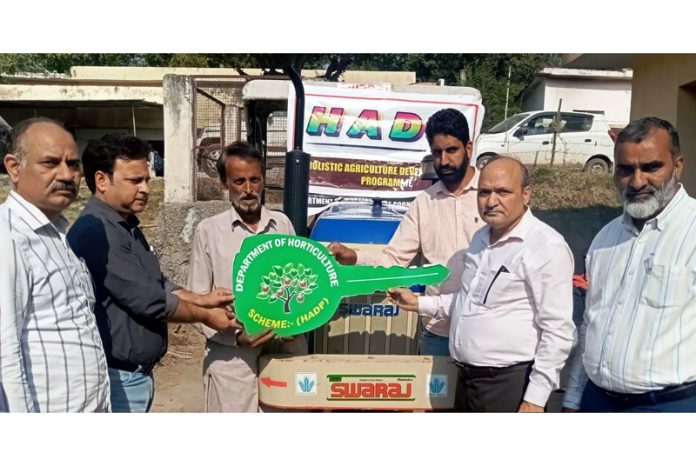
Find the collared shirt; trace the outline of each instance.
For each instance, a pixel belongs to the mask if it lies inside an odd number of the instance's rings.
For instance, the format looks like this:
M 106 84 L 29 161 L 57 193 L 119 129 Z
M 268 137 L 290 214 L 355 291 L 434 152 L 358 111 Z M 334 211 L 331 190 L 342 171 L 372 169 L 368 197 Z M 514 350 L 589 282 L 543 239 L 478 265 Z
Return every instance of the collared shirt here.
M 575 332 L 572 316 L 573 303 L 572 292 L 573 258 L 570 249 L 560 234 L 534 216 L 529 208 L 517 226 L 494 244 L 490 244 L 490 226 L 477 231 L 466 254 L 460 290 L 456 295 L 418 298 L 420 312 L 438 316 L 451 316 L 450 353 L 455 360 L 472 365 L 486 367 L 505 367 L 525 361 L 534 361 L 524 400 L 544 407 L 552 390 L 559 386 L 559 375 L 572 348 Z
M 2 273 L 0 283 L 0 397 L 8 410 L 14 412 L 40 411 L 45 412 L 105 412 L 110 410 L 110 394 L 106 360 L 93 313 L 94 297 L 90 276 L 85 266 L 72 252 L 66 242 L 65 232 L 68 222 L 63 216 L 53 223 L 38 209 L 15 191 L 11 191 L 5 203 L 0 206 L 0 223 L 4 224 L 10 237 L 4 240 Z
M 270 233 L 296 235 L 293 226 L 289 219 L 282 213 L 269 210 L 262 206 L 260 220 L 256 231 L 252 230 L 241 218 L 233 207 L 217 215 L 202 220 L 198 225 L 193 235 L 187 286 L 188 290 L 198 293 L 207 293 L 216 288 L 221 287 L 232 289 L 232 269 L 234 258 L 239 251 L 243 240 L 251 235 Z M 232 330 L 221 332 L 216 331 L 202 324 L 196 324 L 197 328 L 211 341 L 228 346 L 237 346 L 236 339 L 236 331 Z
M 441 264 L 447 266 L 450 273 L 446 281 L 437 286 L 427 286 L 425 295 L 451 294 L 458 290 L 464 262 L 464 255 L 475 232 L 484 225 L 479 216 L 477 205 L 477 191 L 479 171 L 475 170 L 474 176 L 465 188 L 464 192 L 457 196 L 450 192 L 440 180 L 415 198 L 389 243 L 381 255 L 358 251 L 358 264 L 381 266 L 408 266 L 418 254 L 422 254 L 423 262 L 427 264 Z M 441 336 L 448 336 L 450 324 L 449 318 L 422 316 L 424 329 Z
M 95 283 L 96 304 L 95 311 L 109 366 L 122 368 L 142 366 L 145 370 L 152 367 L 167 351 L 167 319 L 176 309 L 179 299 L 172 291 L 177 287 L 162 274 L 157 256 L 138 227 L 139 222 L 133 214 L 126 219 L 104 202 L 93 195 L 68 233 L 68 240 L 74 252 L 85 261 Z
M 14 250 L 9 228 L 7 222 L 0 221 L 0 257 L 7 258 L 0 269 L 0 290 L 7 283 L 14 283 L 14 278 L 16 271 L 16 267 L 14 263 Z M 3 315 L 3 309 L 10 309 L 14 308 L 14 302 L 15 294 L 0 292 L 0 325 L 5 320 L 9 321 L 7 314 Z M 2 359 L 3 351 L 2 342 L 3 334 L 0 334 L 0 413 L 8 412 L 9 408 L 7 405 L 6 395 L 2 382 Z M 0 331 L 5 329 L 1 326 Z
M 579 344 L 571 368 L 569 385 L 564 402 L 567 407 L 578 409 L 588 376 L 598 386 L 608 390 L 624 393 L 641 393 L 696 380 L 696 260 L 696 202 L 681 186 L 665 209 L 655 218 L 647 221 L 639 233 L 629 215 L 625 214 L 606 225 L 593 240 L 586 258 L 589 283 L 584 320 L 580 330 Z

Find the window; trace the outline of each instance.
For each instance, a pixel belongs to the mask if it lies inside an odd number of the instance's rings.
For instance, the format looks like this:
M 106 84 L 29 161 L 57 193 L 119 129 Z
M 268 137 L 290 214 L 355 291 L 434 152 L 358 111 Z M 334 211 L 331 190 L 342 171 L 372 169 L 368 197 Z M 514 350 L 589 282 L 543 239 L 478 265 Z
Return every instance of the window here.
M 509 130 L 515 126 L 519 122 L 526 118 L 529 115 L 525 114 L 517 114 L 497 124 L 487 131 L 485 132 L 488 134 L 500 133 L 505 132 Z
M 561 118 L 562 118 L 561 132 L 583 132 L 590 131 L 593 121 L 593 116 L 589 115 L 571 114 L 562 114 Z
M 553 124 L 554 118 L 553 114 L 544 114 L 531 118 L 524 126 L 527 136 L 535 135 L 552 134 L 553 132 Z

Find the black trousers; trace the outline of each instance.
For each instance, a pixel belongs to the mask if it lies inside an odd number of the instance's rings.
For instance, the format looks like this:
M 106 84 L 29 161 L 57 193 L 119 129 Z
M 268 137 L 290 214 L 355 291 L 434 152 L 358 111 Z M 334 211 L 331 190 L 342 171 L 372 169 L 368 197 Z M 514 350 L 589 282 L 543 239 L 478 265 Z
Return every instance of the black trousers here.
M 473 366 L 457 362 L 458 372 L 458 381 L 455 396 L 454 410 L 458 412 L 517 412 L 522 401 L 528 383 L 533 361 L 529 361 L 502 368 Z

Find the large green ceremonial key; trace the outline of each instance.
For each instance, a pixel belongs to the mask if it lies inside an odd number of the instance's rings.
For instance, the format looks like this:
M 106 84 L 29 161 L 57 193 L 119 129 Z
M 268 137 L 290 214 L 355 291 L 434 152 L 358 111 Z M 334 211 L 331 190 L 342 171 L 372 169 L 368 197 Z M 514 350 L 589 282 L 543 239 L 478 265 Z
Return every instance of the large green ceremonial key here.
M 280 336 L 292 336 L 313 330 L 328 322 L 335 312 L 343 297 L 368 294 L 397 286 L 430 285 L 445 281 L 449 272 L 445 266 L 435 265 L 416 268 L 357 266 L 341 266 L 323 245 L 307 238 L 285 235 L 254 235 L 244 240 L 233 264 L 232 280 L 235 297 L 234 305 L 238 320 L 243 323 L 247 332 L 253 335 L 271 328 Z

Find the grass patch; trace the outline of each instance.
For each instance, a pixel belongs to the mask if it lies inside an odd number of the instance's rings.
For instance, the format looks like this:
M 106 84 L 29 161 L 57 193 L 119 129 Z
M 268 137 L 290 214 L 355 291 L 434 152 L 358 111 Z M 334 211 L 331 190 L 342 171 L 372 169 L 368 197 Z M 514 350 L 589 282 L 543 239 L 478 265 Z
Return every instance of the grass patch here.
M 564 167 L 539 167 L 531 172 L 532 184 L 532 195 L 530 203 L 532 209 L 539 210 L 574 209 L 598 208 L 599 209 L 606 208 L 617 209 L 620 205 L 613 182 L 611 174 L 601 175 L 588 173 L 581 170 Z
M 599 175 L 587 173 L 580 170 L 566 167 L 540 167 L 532 171 L 532 191 L 531 206 L 533 210 L 580 209 L 591 208 L 601 210 L 608 208 L 615 209 L 620 207 L 613 183 L 611 175 Z M 150 199 L 146 210 L 139 216 L 143 230 L 150 242 L 157 240 L 158 228 L 154 227 L 163 199 L 164 179 L 160 177 L 152 180 L 150 187 Z M 63 213 L 72 224 L 91 195 L 83 180 L 77 200 Z M 10 189 L 9 179 L 7 175 L 0 174 L 0 202 L 4 201 Z M 267 195 L 266 203 L 273 201 Z

